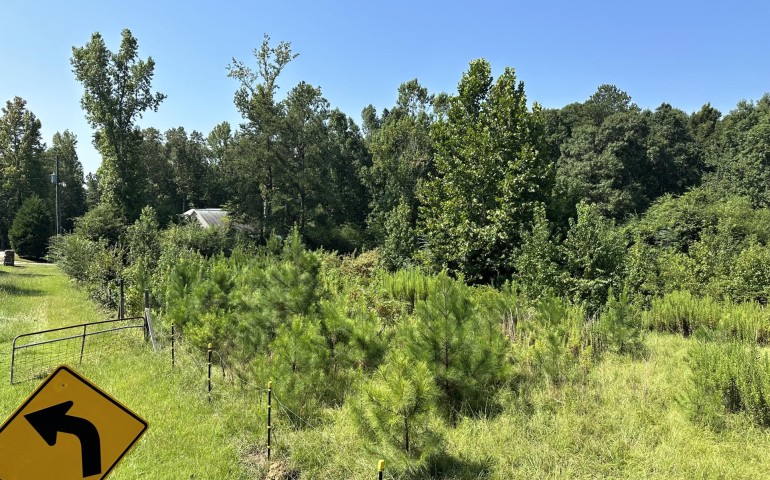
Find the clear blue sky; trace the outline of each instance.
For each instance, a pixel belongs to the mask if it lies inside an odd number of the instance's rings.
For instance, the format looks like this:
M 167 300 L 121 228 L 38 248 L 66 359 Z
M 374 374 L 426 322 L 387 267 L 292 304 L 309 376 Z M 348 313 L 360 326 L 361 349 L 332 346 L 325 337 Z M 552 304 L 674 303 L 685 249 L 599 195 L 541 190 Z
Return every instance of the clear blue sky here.
M 552 108 L 587 99 L 601 83 L 611 83 L 628 92 L 639 106 L 653 109 L 665 101 L 690 113 L 708 102 L 726 114 L 742 99 L 756 100 L 770 90 L 770 38 L 767 27 L 770 5 L 767 1 L 570 1 L 379 1 L 290 1 L 274 2 L 118 1 L 0 0 L 0 103 L 20 95 L 43 123 L 44 140 L 49 146 L 54 132 L 69 129 L 79 137 L 79 155 L 87 173 L 97 169 L 101 158 L 91 145 L 91 132 L 80 107 L 81 87 L 74 79 L 69 62 L 72 46 L 83 46 L 96 30 L 102 34 L 111 50 L 118 50 L 121 29 L 128 27 L 139 41 L 141 58 L 151 56 L 156 60 L 155 89 L 169 95 L 157 113 L 148 112 L 139 124 L 164 130 L 180 126 L 207 134 L 214 125 L 226 120 L 236 125 L 241 121 L 232 101 L 237 82 L 226 77 L 226 67 L 233 57 L 253 65 L 252 52 L 267 32 L 275 42 L 286 39 L 300 55 L 286 70 L 280 81 L 284 93 L 301 79 L 320 87 L 327 100 L 360 122 L 361 109 L 371 103 L 380 110 L 394 104 L 398 84 L 415 77 L 432 92 L 452 92 L 471 59 L 488 58 L 496 74 L 508 66 L 515 68 L 530 100 Z

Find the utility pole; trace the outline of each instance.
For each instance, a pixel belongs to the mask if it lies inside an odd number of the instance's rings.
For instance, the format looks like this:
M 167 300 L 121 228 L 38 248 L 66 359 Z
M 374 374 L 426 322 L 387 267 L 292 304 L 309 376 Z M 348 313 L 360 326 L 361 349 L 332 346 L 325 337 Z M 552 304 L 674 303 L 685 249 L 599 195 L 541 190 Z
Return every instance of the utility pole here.
M 55 156 L 55 170 L 51 178 L 51 182 L 55 184 L 55 213 L 56 233 L 57 237 L 60 233 L 60 225 L 59 202 L 59 157 L 58 152 Z

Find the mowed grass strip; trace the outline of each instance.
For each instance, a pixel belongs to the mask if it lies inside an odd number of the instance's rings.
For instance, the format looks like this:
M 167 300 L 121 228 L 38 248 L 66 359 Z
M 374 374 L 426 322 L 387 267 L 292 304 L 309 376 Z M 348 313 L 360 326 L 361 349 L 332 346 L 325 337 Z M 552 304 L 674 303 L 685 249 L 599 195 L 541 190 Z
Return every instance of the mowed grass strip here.
M 97 363 L 85 361 L 82 365 L 70 366 L 145 419 L 150 425 L 146 434 L 110 475 L 110 479 L 240 479 L 255 478 L 255 473 L 243 460 L 247 452 L 255 450 L 256 439 L 264 436 L 264 414 L 257 402 L 237 401 L 216 398 L 216 402 L 208 403 L 205 374 L 201 369 L 172 369 L 169 349 L 156 353 L 146 345 L 119 354 L 102 356 Z M 84 291 L 78 289 L 56 266 L 25 263 L 15 267 L 0 266 L 0 422 L 5 420 L 38 385 L 39 380 L 10 385 L 9 371 L 12 339 L 17 335 L 43 329 L 102 320 L 116 316 L 112 313 L 97 310 Z

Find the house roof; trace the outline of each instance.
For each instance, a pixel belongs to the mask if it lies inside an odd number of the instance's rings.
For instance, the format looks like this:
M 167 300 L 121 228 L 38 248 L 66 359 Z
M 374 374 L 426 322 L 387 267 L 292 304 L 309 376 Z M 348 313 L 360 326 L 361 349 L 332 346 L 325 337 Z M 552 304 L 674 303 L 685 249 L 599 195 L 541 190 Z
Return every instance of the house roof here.
M 200 225 L 205 228 L 210 227 L 222 226 L 224 217 L 228 214 L 225 210 L 217 208 L 208 208 L 206 209 L 191 209 L 183 213 L 183 215 L 197 220 Z

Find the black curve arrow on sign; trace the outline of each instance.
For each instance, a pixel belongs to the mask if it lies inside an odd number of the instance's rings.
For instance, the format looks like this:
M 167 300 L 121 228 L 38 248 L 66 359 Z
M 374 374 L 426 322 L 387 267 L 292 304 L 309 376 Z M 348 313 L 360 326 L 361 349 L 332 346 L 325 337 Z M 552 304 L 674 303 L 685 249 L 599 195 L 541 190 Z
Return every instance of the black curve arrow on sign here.
M 57 432 L 67 433 L 77 436 L 81 445 L 83 478 L 102 473 L 101 461 L 100 440 L 98 431 L 92 423 L 83 418 L 65 415 L 73 405 L 73 401 L 68 401 L 25 415 L 27 420 L 49 446 L 54 446 L 57 442 Z

